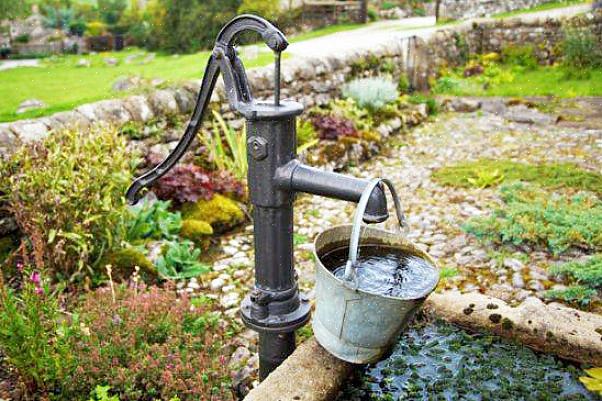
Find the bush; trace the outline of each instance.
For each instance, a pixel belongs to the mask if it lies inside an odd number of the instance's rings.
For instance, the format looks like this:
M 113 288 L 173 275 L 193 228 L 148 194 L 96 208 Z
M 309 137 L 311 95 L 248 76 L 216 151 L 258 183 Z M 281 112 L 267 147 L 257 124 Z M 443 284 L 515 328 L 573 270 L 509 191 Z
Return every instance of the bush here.
M 243 14 L 248 13 L 258 15 L 264 18 L 272 20 L 276 18 L 279 14 L 279 10 L 280 0 L 242 0 L 242 3 L 238 9 L 238 14 Z
M 320 140 L 336 140 L 340 137 L 349 136 L 355 137 L 358 134 L 352 121 L 342 117 L 327 115 L 317 115 L 312 118 L 312 123 L 318 132 Z
M 536 57 L 535 58 L 534 47 L 531 45 L 524 45 L 522 46 L 510 45 L 503 48 L 502 53 L 502 59 L 505 64 L 510 65 L 516 65 L 524 67 L 527 69 L 535 69 L 538 65 L 538 61 Z
M 86 33 L 90 36 L 100 36 L 105 34 L 107 30 L 107 25 L 100 21 L 92 21 L 87 24 L 86 29 Z
M 95 274 L 94 267 L 104 252 L 120 242 L 124 232 L 123 220 L 126 212 L 125 192 L 131 181 L 133 168 L 125 141 L 114 130 L 95 129 L 85 135 L 73 130 L 54 133 L 41 142 L 29 145 L 16 152 L 8 161 L 0 165 L 0 190 L 11 214 L 15 216 L 18 226 L 25 236 L 32 253 L 35 266 L 40 269 L 47 268 L 50 272 L 68 278 L 80 274 Z
M 225 358 L 220 354 L 228 324 L 211 311 L 211 304 L 204 298 L 202 303 L 177 294 L 171 289 L 151 288 L 147 290 L 139 288 L 119 286 L 115 288 L 114 297 L 110 288 L 103 288 L 95 291 L 87 296 L 77 312 L 86 335 L 73 345 L 72 352 L 77 358 L 77 370 L 58 399 L 65 400 L 80 399 L 98 385 L 109 386 L 114 394 L 118 394 L 122 401 L 143 400 L 168 400 L 176 396 L 182 401 L 199 400 L 233 400 Z
M 562 45 L 563 57 L 563 65 L 569 69 L 575 69 L 575 71 L 600 67 L 602 66 L 602 54 L 601 43 L 597 39 L 590 31 L 582 30 L 570 30 L 565 33 L 565 38 Z
M 301 147 L 312 142 L 316 140 L 318 136 L 316 130 L 311 122 L 307 120 L 297 119 L 296 127 L 297 145 L 299 147 Z
M 596 196 L 586 193 L 580 193 L 569 198 L 558 194 L 550 194 L 535 187 L 517 183 L 510 185 L 503 186 L 500 190 L 505 206 L 495 210 L 491 216 L 482 218 L 473 218 L 467 224 L 463 226 L 464 230 L 482 239 L 491 240 L 500 244 L 527 245 L 544 248 L 555 254 L 560 254 L 573 247 L 594 251 L 602 250 L 602 202 Z
M 70 343 L 76 332 L 72 330 L 64 316 L 60 313 L 57 292 L 51 292 L 46 278 L 37 271 L 29 268 L 22 270 L 22 290 L 18 292 L 8 289 L 0 279 L 0 347 L 7 363 L 15 369 L 28 397 L 35 395 L 45 399 L 56 391 L 61 389 L 63 383 L 67 381 L 75 365 Z
M 344 97 L 352 98 L 356 102 L 359 107 L 364 107 L 374 111 L 382 108 L 386 105 L 395 101 L 399 95 L 396 84 L 390 80 L 391 79 L 379 78 L 371 78 L 357 79 L 350 82 L 343 86 L 342 92 Z

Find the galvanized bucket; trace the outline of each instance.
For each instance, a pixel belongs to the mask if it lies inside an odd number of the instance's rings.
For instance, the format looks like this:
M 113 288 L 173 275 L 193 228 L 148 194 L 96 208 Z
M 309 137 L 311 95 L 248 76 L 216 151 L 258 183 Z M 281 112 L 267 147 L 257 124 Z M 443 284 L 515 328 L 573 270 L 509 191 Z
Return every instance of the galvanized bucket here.
M 375 186 L 382 182 L 390 189 L 395 203 L 396 213 L 401 228 L 405 226 L 397 195 L 390 181 L 376 178 L 366 189 L 358 205 L 353 225 L 336 226 L 319 234 L 315 241 L 314 255 L 316 262 L 316 307 L 312 324 L 316 340 L 330 353 L 338 358 L 348 362 L 360 364 L 376 362 L 386 355 L 415 312 L 423 303 L 426 298 L 436 287 L 436 283 L 419 297 L 414 299 L 406 299 L 369 293 L 357 288 L 354 278 L 354 268 L 359 246 L 386 246 L 423 259 L 436 268 L 435 264 L 431 257 L 405 238 L 402 233 L 395 233 L 367 226 L 362 228 L 361 223 L 368 199 Z M 349 247 L 349 259 L 346 266 L 345 276 L 342 280 L 336 277 L 322 262 L 322 257 L 332 251 Z

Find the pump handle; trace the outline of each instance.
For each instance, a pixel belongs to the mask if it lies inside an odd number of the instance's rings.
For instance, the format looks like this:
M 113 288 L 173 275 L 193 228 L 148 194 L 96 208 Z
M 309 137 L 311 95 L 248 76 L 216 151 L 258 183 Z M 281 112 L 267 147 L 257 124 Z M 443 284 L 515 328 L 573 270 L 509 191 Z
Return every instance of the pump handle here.
M 263 18 L 254 15 L 246 14 L 236 17 L 223 27 L 217 37 L 213 51 L 207 63 L 201 86 L 193 112 L 184 134 L 172 152 L 154 168 L 136 179 L 126 192 L 126 198 L 131 205 L 137 203 L 139 193 L 143 188 L 151 185 L 173 168 L 186 152 L 199 130 L 220 72 L 223 74 L 225 91 L 232 108 L 240 112 L 245 112 L 254 101 L 250 90 L 242 61 L 238 58 L 234 47 L 239 36 L 246 31 L 254 31 L 260 34 L 265 44 L 278 55 L 287 48 L 288 43 L 283 33 Z

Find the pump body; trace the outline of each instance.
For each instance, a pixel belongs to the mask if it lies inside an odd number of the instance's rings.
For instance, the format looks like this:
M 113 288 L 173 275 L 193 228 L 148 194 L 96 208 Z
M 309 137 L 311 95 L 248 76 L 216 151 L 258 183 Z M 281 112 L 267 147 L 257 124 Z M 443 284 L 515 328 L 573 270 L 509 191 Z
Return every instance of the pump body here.
M 220 33 L 206 69 L 196 106 L 184 135 L 172 153 L 154 169 L 135 180 L 127 193 L 128 201 L 135 203 L 141 189 L 150 185 L 170 170 L 183 155 L 198 132 L 219 72 L 223 74 L 226 93 L 232 109 L 246 117 L 248 172 L 248 188 L 253 210 L 255 256 L 255 286 L 242 302 L 241 317 L 246 325 L 259 333 L 260 380 L 262 380 L 295 350 L 295 330 L 306 323 L 310 316 L 310 301 L 299 292 L 293 257 L 293 201 L 298 191 L 354 202 L 358 202 L 369 181 L 313 168 L 300 163 L 296 154 L 296 119 L 303 111 L 303 105 L 293 101 L 279 101 L 280 52 L 288 45 L 282 33 L 268 22 L 256 16 L 244 15 L 232 20 Z M 276 54 L 275 97 L 273 102 L 260 102 L 253 99 L 242 63 L 238 58 L 234 47 L 236 37 L 245 30 L 257 31 Z M 383 222 L 388 216 L 386 198 L 382 187 L 378 186 L 372 193 L 364 220 L 369 223 Z

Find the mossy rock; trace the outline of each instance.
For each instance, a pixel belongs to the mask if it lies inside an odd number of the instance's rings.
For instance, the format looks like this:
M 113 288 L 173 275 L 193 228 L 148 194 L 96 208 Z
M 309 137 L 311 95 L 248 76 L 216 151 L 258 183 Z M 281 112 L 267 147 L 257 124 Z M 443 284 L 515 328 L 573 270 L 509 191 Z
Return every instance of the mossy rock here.
M 205 221 L 196 220 L 192 219 L 187 219 L 182 222 L 182 226 L 180 232 L 180 237 L 188 239 L 194 242 L 199 245 L 204 249 L 208 248 L 210 241 L 210 236 L 214 233 L 213 229 L 211 225 Z
M 200 200 L 195 203 L 188 203 L 183 205 L 182 212 L 185 220 L 194 220 L 209 223 L 215 233 L 222 233 L 235 227 L 245 221 L 245 214 L 235 201 L 217 193 L 211 200 Z
M 100 263 L 100 268 L 104 269 L 106 265 L 111 265 L 112 269 L 112 276 L 115 281 L 124 281 L 129 279 L 135 271 L 135 267 L 139 266 L 139 273 L 143 281 L 149 283 L 158 281 L 158 275 L 155 267 L 151 261 L 141 252 L 134 248 L 123 248 L 118 250 L 108 252 L 103 257 Z

